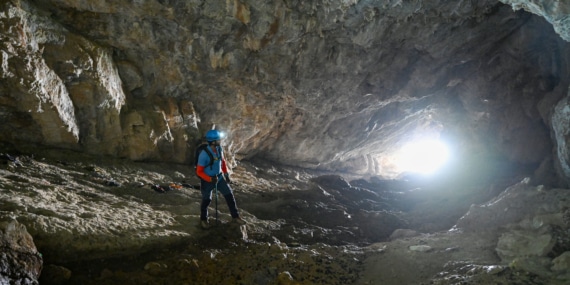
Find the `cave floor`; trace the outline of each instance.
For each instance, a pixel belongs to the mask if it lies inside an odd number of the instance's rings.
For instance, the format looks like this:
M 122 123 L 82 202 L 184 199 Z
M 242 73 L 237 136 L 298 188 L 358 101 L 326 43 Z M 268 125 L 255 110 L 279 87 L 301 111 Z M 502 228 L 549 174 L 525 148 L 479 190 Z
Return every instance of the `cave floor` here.
M 198 228 L 200 193 L 195 187 L 199 184 L 190 166 L 87 157 L 69 153 L 56 160 L 22 155 L 17 160 L 5 159 L 0 164 L 1 214 L 14 216 L 27 227 L 45 260 L 40 284 L 500 284 L 545 284 L 552 281 L 502 263 L 495 250 L 500 230 L 465 232 L 453 227 L 473 204 L 484 203 L 498 194 L 510 183 L 520 178 L 512 176 L 466 183 L 457 180 L 441 182 L 383 180 L 378 178 L 359 179 L 352 177 L 273 165 L 268 163 L 241 163 L 234 169 L 232 186 L 243 218 L 249 223 L 245 227 L 231 223 L 223 198 L 218 201 L 218 223 L 210 230 Z M 163 194 L 153 190 L 152 185 L 173 188 Z M 211 221 L 215 223 L 214 202 L 210 207 Z

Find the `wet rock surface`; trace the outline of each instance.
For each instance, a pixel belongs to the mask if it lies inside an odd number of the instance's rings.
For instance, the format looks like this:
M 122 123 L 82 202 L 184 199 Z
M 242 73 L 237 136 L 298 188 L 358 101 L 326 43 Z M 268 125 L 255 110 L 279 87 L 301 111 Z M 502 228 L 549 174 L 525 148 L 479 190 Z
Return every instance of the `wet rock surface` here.
M 522 180 L 494 196 L 494 188 L 485 183 L 464 182 L 444 183 L 371 179 L 360 179 L 328 173 L 320 173 L 263 163 L 241 162 L 233 174 L 235 196 L 243 217 L 249 224 L 242 226 L 232 223 L 224 203 L 219 203 L 216 223 L 214 202 L 210 207 L 212 228 L 205 231 L 198 227 L 200 192 L 192 186 L 198 183 L 190 166 L 158 163 L 135 163 L 123 160 L 84 156 L 73 153 L 59 153 L 57 159 L 22 154 L 5 156 L 0 165 L 0 218 L 13 217 L 27 228 L 43 257 L 43 268 L 40 278 L 41 284 L 458 284 L 506 283 L 535 284 L 565 284 L 568 280 L 569 225 L 570 190 L 532 186 L 530 179 Z M 151 189 L 154 184 L 170 190 L 161 193 Z

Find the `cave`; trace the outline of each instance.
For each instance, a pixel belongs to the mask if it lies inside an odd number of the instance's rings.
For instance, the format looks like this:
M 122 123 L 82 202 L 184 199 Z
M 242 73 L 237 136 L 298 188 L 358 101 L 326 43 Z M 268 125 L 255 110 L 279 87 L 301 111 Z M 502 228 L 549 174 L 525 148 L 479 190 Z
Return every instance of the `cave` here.
M 115 1 L 7 0 L 0 4 L 1 55 L 0 85 L 0 240 L 4 253 L 0 259 L 0 284 L 568 284 L 570 277 L 570 157 L 566 144 L 570 121 L 568 95 L 570 80 L 570 4 L 557 0 L 417 1 L 413 0 L 225 1 L 119 0 Z M 224 189 L 216 187 L 209 208 L 211 229 L 199 228 L 203 183 L 196 173 L 196 147 L 212 129 L 218 131 L 228 177 L 244 225 L 236 224 L 225 200 Z

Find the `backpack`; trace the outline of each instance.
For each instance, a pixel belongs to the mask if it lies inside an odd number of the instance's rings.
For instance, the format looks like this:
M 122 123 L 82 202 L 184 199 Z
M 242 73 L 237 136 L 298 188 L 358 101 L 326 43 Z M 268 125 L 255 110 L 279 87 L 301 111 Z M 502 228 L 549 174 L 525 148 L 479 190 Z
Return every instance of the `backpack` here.
M 199 143 L 195 151 L 195 156 L 194 167 L 197 167 L 200 153 L 203 151 L 207 151 L 206 152 L 209 157 L 210 161 L 208 165 L 206 165 L 210 167 L 210 169 L 213 165 L 215 160 L 214 157 L 213 153 L 208 149 L 208 144 L 204 142 L 200 142 L 202 143 Z M 221 154 L 222 150 L 220 146 L 218 149 L 221 158 L 222 155 Z

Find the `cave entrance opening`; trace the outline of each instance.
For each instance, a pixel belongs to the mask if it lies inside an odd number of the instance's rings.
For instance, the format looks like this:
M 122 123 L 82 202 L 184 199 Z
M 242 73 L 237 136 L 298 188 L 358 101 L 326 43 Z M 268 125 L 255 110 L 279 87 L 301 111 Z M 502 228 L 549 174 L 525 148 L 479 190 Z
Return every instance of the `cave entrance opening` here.
M 424 175 L 428 176 L 436 173 L 449 161 L 451 153 L 448 146 L 444 141 L 437 139 L 421 139 L 405 143 L 395 155 L 395 162 L 398 173 L 411 173 Z

